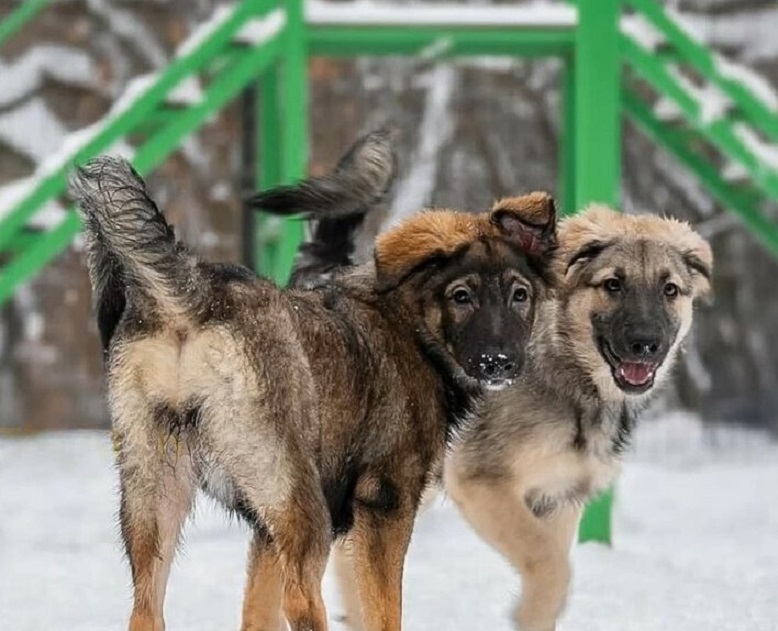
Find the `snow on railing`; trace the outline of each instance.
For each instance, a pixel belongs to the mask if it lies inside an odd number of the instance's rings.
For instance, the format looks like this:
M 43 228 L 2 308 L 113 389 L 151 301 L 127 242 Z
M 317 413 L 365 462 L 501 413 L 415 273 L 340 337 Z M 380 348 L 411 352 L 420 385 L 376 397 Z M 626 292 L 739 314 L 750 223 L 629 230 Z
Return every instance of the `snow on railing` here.
M 0 220 L 30 200 L 41 183 L 70 167 L 72 162 L 112 126 L 120 123 L 140 101 L 161 89 L 160 82 L 164 81 L 170 85 L 158 101 L 169 105 L 186 107 L 199 105 L 203 98 L 203 89 L 197 75 L 182 76 L 176 81 L 171 83 L 169 75 L 171 65 L 158 71 L 137 77 L 128 83 L 124 91 L 111 108 L 100 120 L 89 126 L 66 135 L 55 152 L 47 154 L 45 159 L 39 162 L 32 176 L 0 188 Z M 286 23 L 286 12 L 278 7 L 262 18 L 249 16 L 230 37 L 231 42 L 258 46 L 280 33 Z M 184 62 L 183 58 L 194 53 L 230 20 L 235 17 L 236 7 L 227 5 L 216 10 L 210 19 L 194 31 L 179 47 L 175 55 L 175 61 L 180 64 Z M 55 201 L 53 206 L 44 206 L 50 202 L 41 199 L 41 205 L 25 223 L 30 226 L 50 226 L 60 215 Z M 123 134 L 112 142 L 106 137 L 110 144 L 100 151 L 119 154 L 131 159 L 136 150 L 126 143 Z
M 670 47 L 677 63 L 688 64 L 708 82 L 739 107 L 747 118 L 774 140 L 778 140 L 778 93 L 767 81 L 749 68 L 726 59 L 708 48 L 702 33 L 685 15 L 670 7 L 665 7 L 652 0 L 626 0 L 638 12 L 621 20 L 622 33 L 648 52 L 653 53 L 661 46 Z M 706 108 L 707 113 L 718 108 Z M 714 92 L 703 87 L 704 92 Z
M 769 109 L 774 112 L 778 113 L 778 93 L 770 84 L 766 79 L 747 66 L 735 63 L 719 55 L 714 56 L 716 67 L 720 75 L 725 78 L 737 82 L 750 91 L 753 96 L 758 99 Z
M 633 40 L 640 46 L 649 52 L 654 53 L 662 46 L 667 43 L 667 38 L 642 15 L 638 14 L 623 16 L 620 21 L 620 29 L 623 35 L 629 37 Z
M 573 28 L 577 23 L 577 12 L 575 7 L 557 3 L 543 2 L 515 6 L 503 5 L 486 5 L 478 6 L 447 3 L 400 5 L 364 0 L 337 3 L 324 0 L 308 0 L 305 5 L 305 21 L 314 25 L 347 25 L 398 26 L 409 25 L 422 26 L 439 25 L 480 27 Z
M 263 18 L 252 19 L 245 24 L 237 33 L 233 39 L 233 42 L 247 44 L 253 46 L 259 46 L 267 42 L 280 33 L 286 24 L 286 13 L 282 8 L 277 8 L 270 12 Z

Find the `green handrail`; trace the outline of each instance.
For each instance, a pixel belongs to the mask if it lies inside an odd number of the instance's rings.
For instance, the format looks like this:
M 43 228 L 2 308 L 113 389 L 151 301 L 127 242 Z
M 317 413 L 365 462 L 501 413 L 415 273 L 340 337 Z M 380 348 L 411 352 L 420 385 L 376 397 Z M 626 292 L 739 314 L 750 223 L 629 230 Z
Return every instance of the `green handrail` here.
M 10 39 L 47 6 L 53 2 L 53 0 L 21 0 L 19 7 L 14 10 L 0 22 L 0 46 Z
M 10 258 L 0 269 L 0 306 L 8 299 L 19 284 L 29 279 L 64 249 L 81 228 L 78 216 L 71 209 L 59 225 L 41 234 L 24 233 L 25 222 L 46 202 L 64 195 L 66 187 L 66 173 L 68 169 L 109 148 L 116 141 L 139 128 L 182 80 L 200 70 L 217 56 L 224 60 L 211 76 L 208 86 L 194 103 L 177 110 L 175 116 L 162 117 L 157 127 L 150 132 L 136 151 L 133 162 L 143 174 L 157 165 L 178 146 L 184 137 L 197 129 L 215 112 L 221 109 L 268 67 L 278 62 L 282 55 L 283 29 L 258 46 L 228 46 L 239 29 L 251 19 L 267 15 L 268 2 L 258 3 L 254 0 L 244 0 L 204 38 L 134 96 L 125 108 L 109 119 L 109 123 L 96 131 L 95 135 L 54 168 L 44 174 L 36 186 L 5 215 L 0 223 L 0 243 Z M 25 247 L 15 248 L 21 242 Z
M 278 37 L 261 48 L 248 50 L 227 69 L 216 77 L 204 92 L 202 100 L 196 105 L 182 112 L 167 125 L 145 141 L 138 149 L 132 161 L 138 171 L 145 174 L 152 170 L 180 145 L 181 140 L 200 127 L 214 111 L 221 109 L 260 73 L 277 59 L 280 47 Z M 35 275 L 55 256 L 65 249 L 80 229 L 80 221 L 75 211 L 70 209 L 62 223 L 52 230 L 39 236 L 24 252 L 13 258 L 0 274 L 0 305 L 9 298 L 17 285 Z

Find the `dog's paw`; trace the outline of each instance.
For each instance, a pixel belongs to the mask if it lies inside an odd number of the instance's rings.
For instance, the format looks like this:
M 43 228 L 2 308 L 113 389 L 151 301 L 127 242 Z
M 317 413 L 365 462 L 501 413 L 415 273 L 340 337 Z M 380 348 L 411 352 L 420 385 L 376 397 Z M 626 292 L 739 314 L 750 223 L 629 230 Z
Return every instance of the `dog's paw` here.
M 523 603 L 519 603 L 513 611 L 513 620 L 516 631 L 556 631 L 556 618 L 549 619 L 548 616 L 540 614 L 539 612 L 533 611 Z

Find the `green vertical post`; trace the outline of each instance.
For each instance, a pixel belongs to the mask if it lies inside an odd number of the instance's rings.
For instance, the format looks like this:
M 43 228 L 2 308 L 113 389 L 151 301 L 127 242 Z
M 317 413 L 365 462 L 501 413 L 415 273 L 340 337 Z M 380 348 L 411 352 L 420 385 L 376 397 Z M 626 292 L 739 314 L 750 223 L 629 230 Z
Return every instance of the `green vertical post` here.
M 558 159 L 559 178 L 558 183 L 559 196 L 563 214 L 568 215 L 574 213 L 576 209 L 575 202 L 575 161 L 576 157 L 575 150 L 575 78 L 576 76 L 574 55 L 566 55 L 563 59 L 562 89 Z
M 621 72 L 619 35 L 620 0 L 578 0 L 578 24 L 575 43 L 574 70 L 574 120 L 571 124 L 573 136 L 573 164 L 574 208 L 579 209 L 592 202 L 601 202 L 614 206 L 618 206 L 621 174 L 620 93 Z M 581 523 L 578 537 L 582 541 L 592 540 L 606 543 L 611 543 L 611 523 L 613 492 L 609 491 L 588 506 Z
M 259 122 L 256 127 L 258 152 L 259 157 L 257 179 L 261 190 L 280 184 L 281 180 L 282 149 L 279 136 L 280 118 L 279 107 L 278 72 L 277 63 L 270 66 L 259 79 Z M 264 275 L 272 276 L 278 248 L 278 235 L 273 233 L 279 229 L 279 219 L 263 215 L 258 220 L 259 233 L 256 237 L 255 250 L 257 257 L 254 268 Z
M 307 61 L 306 38 L 302 0 L 281 0 L 278 5 L 286 11 L 280 59 L 259 78 L 260 105 L 257 143 L 259 147 L 259 182 L 262 189 L 284 183 L 290 183 L 305 176 L 307 168 L 308 115 L 307 108 Z M 263 275 L 270 276 L 280 284 L 287 282 L 297 249 L 303 234 L 303 225 L 300 221 L 261 216 L 257 248 L 257 268 Z
M 280 109 L 280 124 L 279 137 L 282 149 L 281 154 L 280 174 L 283 182 L 290 182 L 304 177 L 307 171 L 308 149 L 308 104 L 307 91 L 308 85 L 306 37 L 304 15 L 303 0 L 285 0 L 283 4 L 286 8 L 286 23 L 278 87 L 278 102 L 284 104 Z M 286 220 L 282 223 L 273 268 L 273 276 L 278 283 L 286 283 L 294 260 L 297 248 L 303 236 L 303 223 L 298 220 Z

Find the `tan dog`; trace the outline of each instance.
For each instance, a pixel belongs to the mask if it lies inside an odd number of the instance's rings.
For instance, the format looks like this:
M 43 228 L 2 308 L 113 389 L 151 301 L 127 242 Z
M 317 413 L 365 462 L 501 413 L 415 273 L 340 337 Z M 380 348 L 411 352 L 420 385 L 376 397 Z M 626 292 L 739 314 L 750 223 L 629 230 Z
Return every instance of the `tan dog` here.
M 473 528 L 512 563 L 522 577 L 522 599 L 515 613 L 517 628 L 523 631 L 551 631 L 564 606 L 570 579 L 569 552 L 585 502 L 614 482 L 638 412 L 669 375 L 692 323 L 694 301 L 709 293 L 712 257 L 709 245 L 683 222 L 651 216 L 626 216 L 597 205 L 561 223 L 556 268 L 561 281 L 555 299 L 540 307 L 526 372 L 514 387 L 489 397 L 488 408 L 450 453 L 445 466 L 445 487 Z
M 523 631 L 551 631 L 564 607 L 570 580 L 569 553 L 585 503 L 612 483 L 619 470 L 622 453 L 631 436 L 636 416 L 668 377 L 691 326 L 695 301 L 709 293 L 713 258 L 708 244 L 684 222 L 647 215 L 629 217 L 602 206 L 593 206 L 559 224 L 559 247 L 554 256 L 557 288 L 554 298 L 540 305 L 526 370 L 513 386 L 488 397 L 486 406 L 455 442 L 445 462 L 445 488 L 475 530 L 512 563 L 522 577 L 522 597 L 514 615 L 517 628 Z M 350 626 L 360 628 L 359 602 L 355 595 L 349 562 L 342 550 L 335 562 Z M 306 283 L 315 283 L 316 263 L 308 260 Z M 332 211 L 319 207 L 319 217 Z

